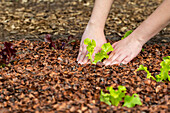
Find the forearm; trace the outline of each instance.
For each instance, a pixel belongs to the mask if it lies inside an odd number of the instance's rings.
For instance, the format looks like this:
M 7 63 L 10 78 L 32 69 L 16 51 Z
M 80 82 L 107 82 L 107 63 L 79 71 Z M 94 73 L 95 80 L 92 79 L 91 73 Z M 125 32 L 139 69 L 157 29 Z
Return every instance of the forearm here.
M 113 0 L 95 0 L 95 2 L 91 17 L 88 24 L 93 25 L 94 25 L 99 28 L 104 29 L 105 23 L 111 7 Z
M 165 0 L 149 17 L 132 33 L 132 37 L 136 38 L 140 41 L 142 45 L 145 43 L 151 38 L 155 35 L 162 29 L 167 25 L 170 23 L 170 0 Z

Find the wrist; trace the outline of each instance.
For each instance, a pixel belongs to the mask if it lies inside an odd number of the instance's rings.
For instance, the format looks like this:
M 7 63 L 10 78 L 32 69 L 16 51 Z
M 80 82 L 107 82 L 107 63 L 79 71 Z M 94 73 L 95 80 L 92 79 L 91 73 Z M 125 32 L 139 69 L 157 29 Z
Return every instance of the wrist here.
M 144 35 L 139 32 L 136 31 L 132 32 L 132 33 L 129 38 L 132 38 L 130 39 L 137 43 L 142 47 L 149 39 L 147 39 L 145 35 Z
M 87 26 L 91 27 L 95 27 L 94 28 L 99 30 L 104 31 L 104 29 L 105 23 L 103 23 L 90 19 L 87 25 Z

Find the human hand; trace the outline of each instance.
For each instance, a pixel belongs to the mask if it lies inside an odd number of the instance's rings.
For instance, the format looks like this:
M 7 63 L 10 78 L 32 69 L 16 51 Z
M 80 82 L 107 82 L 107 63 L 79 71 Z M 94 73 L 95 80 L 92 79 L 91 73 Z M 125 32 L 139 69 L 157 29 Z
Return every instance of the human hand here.
M 109 56 L 110 57 L 103 62 L 106 66 L 109 65 L 119 64 L 121 63 L 126 64 L 132 60 L 132 59 L 138 55 L 141 50 L 143 45 L 141 44 L 139 40 L 135 39 L 135 37 L 130 37 L 131 35 L 129 36 L 124 39 L 114 43 L 112 46 L 113 46 L 114 50 Z
M 87 56 L 86 56 L 88 52 L 86 48 L 88 46 L 84 44 L 84 40 L 87 38 L 94 39 L 96 43 L 96 48 L 95 46 L 94 52 L 92 56 L 93 60 L 94 58 L 95 53 L 96 53 L 100 50 L 102 45 L 107 42 L 105 37 L 103 29 L 98 28 L 98 27 L 87 25 L 87 26 L 84 33 L 83 34 L 80 45 L 79 53 L 77 59 L 78 63 L 83 64 L 89 63 L 88 62 L 89 60 Z

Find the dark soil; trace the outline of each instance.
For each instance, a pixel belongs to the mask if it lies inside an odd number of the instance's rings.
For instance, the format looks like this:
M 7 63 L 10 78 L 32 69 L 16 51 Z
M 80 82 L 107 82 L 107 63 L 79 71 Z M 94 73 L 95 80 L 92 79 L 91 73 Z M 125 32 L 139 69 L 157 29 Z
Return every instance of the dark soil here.
M 2 41 L 11 41 L 17 51 L 16 60 L 11 65 L 4 68 L 0 68 L 0 113 L 4 113 L 8 112 L 15 113 L 21 113 L 26 112 L 31 113 L 35 112 L 36 113 L 43 112 L 47 113 L 70 112 L 86 113 L 109 112 L 125 112 L 162 113 L 166 113 L 170 112 L 170 82 L 157 82 L 146 78 L 146 73 L 142 71 L 137 72 L 137 68 L 142 64 L 147 67 L 153 76 L 159 74 L 160 70 L 160 63 L 163 57 L 170 55 L 170 33 L 170 27 L 167 27 L 151 40 L 143 47 L 145 51 L 140 53 L 135 59 L 126 65 L 103 66 L 99 65 L 93 65 L 89 64 L 85 65 L 79 65 L 76 61 L 81 36 L 89 19 L 93 5 L 93 0 L 52 0 L 52 2 L 38 2 L 38 0 L 34 2 L 31 0 L 29 2 L 23 3 L 19 0 L 14 2 L 4 2 L 0 1 L 0 48 L 2 48 Z M 105 30 L 106 36 L 112 44 L 115 40 L 120 40 L 121 37 L 127 30 L 134 29 L 161 3 L 161 0 L 144 0 L 140 1 L 136 0 L 115 0 L 113 7 L 107 21 Z M 103 89 L 105 91 L 106 86 L 111 86 L 115 89 L 120 85 L 127 87 L 127 94 L 130 95 L 137 93 L 142 101 L 143 105 L 132 108 L 121 107 L 123 102 L 122 100 L 118 107 L 113 106 L 109 106 L 100 101 L 100 90 Z M 49 34 L 53 35 L 53 39 L 58 47 L 58 49 L 62 41 L 67 42 L 66 38 L 70 35 L 74 35 L 76 41 L 68 45 L 62 50 L 61 49 L 53 50 L 49 48 L 49 43 L 44 42 L 44 34 Z
M 13 65 L 0 69 L 0 107 L 4 109 L 8 110 L 12 112 L 52 112 L 56 111 L 65 112 L 133 112 L 161 112 L 161 113 L 170 111 L 169 107 L 170 89 L 170 82 L 157 82 L 150 80 L 146 78 L 146 73 L 142 71 L 138 72 L 136 71 L 140 64 L 147 66 L 149 70 L 152 74 L 154 76 L 159 73 L 160 69 L 160 63 L 163 57 L 169 55 L 170 51 L 170 45 L 169 43 L 149 45 L 145 45 L 144 48 L 146 51 L 142 52 L 132 61 L 129 64 L 120 66 L 117 65 L 104 67 L 93 65 L 80 65 L 76 62 L 76 58 L 78 53 L 79 45 L 79 40 L 65 47 L 64 50 L 53 50 L 49 48 L 49 43 L 42 42 L 38 41 L 31 42 L 27 40 L 21 40 L 19 41 L 14 41 L 14 46 L 17 50 L 16 60 Z M 132 108 L 121 107 L 122 103 L 117 107 L 107 105 L 99 101 L 100 99 L 100 90 L 104 89 L 108 86 L 112 86 L 115 90 L 118 85 L 124 85 L 127 89 L 127 94 L 131 95 L 135 93 L 139 94 L 143 105 Z M 56 40 L 57 45 L 61 44 L 61 40 Z

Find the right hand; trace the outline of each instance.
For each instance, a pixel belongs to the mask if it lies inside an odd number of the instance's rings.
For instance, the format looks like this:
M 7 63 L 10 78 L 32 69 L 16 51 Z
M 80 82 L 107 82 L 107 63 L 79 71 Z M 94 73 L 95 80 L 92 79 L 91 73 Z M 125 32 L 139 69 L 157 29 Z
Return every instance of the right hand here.
M 103 29 L 101 29 L 98 27 L 93 26 L 91 25 L 87 25 L 87 26 L 83 34 L 80 45 L 79 52 L 77 59 L 78 63 L 83 64 L 89 63 L 88 62 L 89 60 L 87 56 L 86 56 L 88 52 L 86 48 L 88 46 L 84 44 L 84 40 L 87 38 L 94 39 L 96 43 L 96 48 L 95 46 L 94 52 L 92 56 L 93 60 L 94 58 L 95 53 L 97 53 L 100 49 L 101 51 L 101 46 L 105 43 L 107 42 L 105 37 Z

